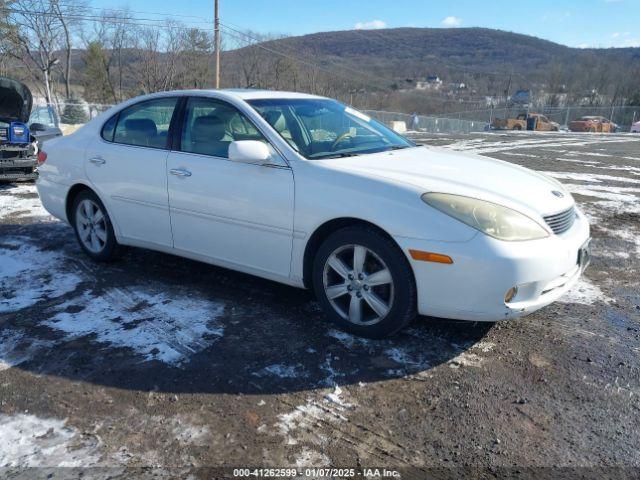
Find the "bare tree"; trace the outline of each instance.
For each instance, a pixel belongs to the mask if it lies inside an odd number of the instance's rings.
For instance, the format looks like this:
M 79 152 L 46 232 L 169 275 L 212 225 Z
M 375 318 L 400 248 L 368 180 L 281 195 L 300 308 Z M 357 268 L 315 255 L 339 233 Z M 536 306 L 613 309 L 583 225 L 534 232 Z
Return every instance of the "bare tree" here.
M 65 97 L 70 99 L 71 95 L 72 54 L 73 48 L 73 41 L 72 30 L 80 30 L 82 26 L 82 21 L 78 14 L 84 12 L 84 3 L 78 0 L 65 0 L 63 4 L 56 0 L 50 2 L 53 14 L 59 23 L 62 30 L 62 48 L 64 52 L 64 68 L 62 68 L 62 74 L 65 86 Z
M 40 86 L 48 104 L 53 104 L 52 72 L 60 60 L 57 53 L 60 47 L 64 42 L 64 29 L 54 10 L 54 2 L 43 0 L 14 0 L 9 10 L 8 21 L 12 28 L 8 32 L 13 48 L 9 49 L 8 53 L 27 70 L 34 81 Z

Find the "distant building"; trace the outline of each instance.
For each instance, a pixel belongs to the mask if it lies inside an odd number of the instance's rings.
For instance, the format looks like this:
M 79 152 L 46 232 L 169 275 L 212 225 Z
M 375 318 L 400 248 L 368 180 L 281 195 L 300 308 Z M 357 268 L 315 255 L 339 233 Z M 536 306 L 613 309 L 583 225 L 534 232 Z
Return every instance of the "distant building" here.
M 517 105 L 530 105 L 532 100 L 531 91 L 529 90 L 519 90 L 509 98 L 508 103 L 510 106 Z
M 416 89 L 423 90 L 437 90 L 442 86 L 443 82 L 437 75 L 428 75 L 424 81 L 416 81 Z

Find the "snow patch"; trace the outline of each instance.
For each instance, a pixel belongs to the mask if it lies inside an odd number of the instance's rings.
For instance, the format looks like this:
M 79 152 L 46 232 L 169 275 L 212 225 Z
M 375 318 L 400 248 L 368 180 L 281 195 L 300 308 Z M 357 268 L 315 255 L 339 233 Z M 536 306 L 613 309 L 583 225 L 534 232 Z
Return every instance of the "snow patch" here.
M 327 393 L 320 398 L 308 398 L 305 404 L 298 406 L 291 412 L 278 415 L 278 419 L 275 425 L 279 432 L 285 439 L 285 445 L 296 445 L 301 442 L 309 443 L 326 446 L 328 440 L 318 432 L 317 424 L 326 423 L 337 425 L 347 421 L 347 414 L 355 408 L 354 403 L 348 399 L 348 394 L 337 385 L 332 392 Z
M 324 454 L 320 452 L 312 450 L 304 446 L 295 459 L 295 466 L 299 468 L 310 467 L 316 468 L 319 467 L 327 467 L 331 465 L 331 460 Z
M 588 185 L 566 184 L 564 186 L 573 194 L 588 196 L 602 200 L 590 203 L 585 203 L 582 207 L 589 208 L 593 208 L 619 213 L 629 213 L 640 212 L 640 204 L 638 196 L 633 193 L 640 193 L 640 188 L 634 187 L 619 187 L 600 185 Z M 591 213 L 588 220 L 593 221 L 598 219 L 598 216 Z
M 257 372 L 252 373 L 254 376 L 258 376 L 260 377 L 269 375 L 270 376 L 276 376 L 282 378 L 295 378 L 306 377 L 307 375 L 302 365 L 294 365 L 274 364 L 266 367 Z
M 473 349 L 477 349 L 485 353 L 491 352 L 495 347 L 495 344 L 491 342 L 481 341 L 474 344 L 471 348 Z
M 336 378 L 344 376 L 344 374 L 340 372 L 333 368 L 332 363 L 332 358 L 331 354 L 327 354 L 325 361 L 318 367 L 327 374 L 326 378 L 325 378 L 323 383 L 328 386 L 332 386 L 337 384 Z
M 45 349 L 51 348 L 54 344 L 51 342 L 29 338 L 24 335 L 9 328 L 5 327 L 0 332 L 0 372 L 19 365 L 36 357 Z
M 331 329 L 327 332 L 327 336 L 334 338 L 341 342 L 344 346 L 350 349 L 356 346 L 366 347 L 371 345 L 371 341 L 364 338 L 355 336 L 350 334 L 346 332 L 335 329 Z
M 353 405 L 347 402 L 343 397 L 343 391 L 340 386 L 336 385 L 333 391 L 329 393 L 325 394 L 324 398 L 329 402 L 337 406 L 343 410 L 344 409 L 353 407 Z
M 636 184 L 640 184 L 640 179 L 636 179 L 602 174 L 582 173 L 574 172 L 562 172 L 542 171 L 543 174 L 559 179 L 573 180 L 594 183 L 602 183 L 603 181 L 612 182 L 610 181 L 616 182 Z
M 425 359 L 421 357 L 415 358 L 407 352 L 401 348 L 394 347 L 394 348 L 387 349 L 384 353 L 395 362 L 401 365 L 409 365 L 413 367 L 427 368 L 429 364 Z
M 57 252 L 42 250 L 25 242 L 20 238 L 12 238 L 0 244 L 0 313 L 20 310 L 31 306 L 45 299 L 57 298 L 75 290 L 82 280 L 77 274 L 59 270 L 65 258 L 63 254 Z
M 97 438 L 82 435 L 75 429 L 66 425 L 66 421 L 54 419 L 41 418 L 28 414 L 6 415 L 0 413 L 0 467 L 89 467 L 97 464 L 100 456 L 98 451 L 101 445 Z
M 481 367 L 484 362 L 484 359 L 478 355 L 467 351 L 468 352 L 463 352 L 458 355 L 450 360 L 449 360 L 448 364 L 450 368 L 471 367 L 477 368 Z
M 173 419 L 174 426 L 172 430 L 173 436 L 182 446 L 208 446 L 211 442 L 211 433 L 209 427 L 205 425 L 194 425 L 179 416 Z
M 596 144 L 628 142 L 628 139 L 612 138 L 606 138 L 599 136 L 576 135 L 559 137 L 548 133 L 537 135 L 533 132 L 522 132 L 522 138 L 517 140 L 512 139 L 495 141 L 484 141 L 484 139 L 473 139 L 477 142 L 471 142 L 467 140 L 463 140 L 444 146 L 446 148 L 459 151 L 482 154 L 513 151 L 511 150 L 534 148 L 546 148 L 588 146 Z M 490 139 L 501 138 L 494 134 Z M 567 152 L 564 149 L 562 153 Z
M 173 365 L 179 365 L 192 355 L 206 348 L 214 341 L 223 336 L 224 329 L 215 320 L 224 312 L 224 305 L 197 298 L 181 297 L 177 299 L 162 293 L 150 294 L 140 290 L 136 291 L 113 288 L 98 297 L 88 293 L 79 298 L 67 302 L 60 306 L 57 314 L 43 323 L 47 326 L 65 333 L 68 340 L 94 334 L 97 342 L 108 343 L 116 347 L 127 347 L 142 355 L 148 360 L 157 360 Z
M 597 302 L 608 303 L 614 301 L 604 294 L 599 287 L 583 276 L 582 276 L 571 289 L 560 298 L 558 302 L 565 303 L 573 303 L 587 305 L 592 305 Z
M 44 208 L 38 196 L 36 187 L 32 184 L 24 184 L 9 188 L 0 190 L 0 219 L 6 218 L 12 216 L 20 218 L 33 216 L 45 219 L 55 220 Z

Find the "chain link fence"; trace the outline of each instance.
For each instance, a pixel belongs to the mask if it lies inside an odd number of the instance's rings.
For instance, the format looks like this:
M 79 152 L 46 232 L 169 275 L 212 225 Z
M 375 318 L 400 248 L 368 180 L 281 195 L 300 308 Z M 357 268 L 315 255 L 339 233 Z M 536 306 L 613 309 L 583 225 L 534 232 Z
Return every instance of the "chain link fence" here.
M 629 132 L 632 124 L 640 120 L 640 107 L 549 107 L 529 108 L 525 106 L 511 106 L 471 110 L 442 114 L 422 115 L 376 110 L 362 110 L 368 115 L 387 125 L 400 130 L 415 131 L 430 133 L 450 133 L 465 134 L 490 130 L 491 123 L 497 118 L 515 118 L 520 114 L 529 112 L 543 114 L 552 121 L 556 122 L 564 129 L 570 122 L 583 116 L 601 116 L 609 119 L 619 126 L 618 131 L 623 132 Z M 85 114 L 86 121 L 90 120 L 111 107 L 111 104 L 79 103 L 60 103 L 48 105 L 39 101 L 33 109 L 32 121 L 58 126 L 65 123 L 65 108 L 71 105 L 81 108 Z M 393 122 L 403 122 L 398 125 Z
M 406 129 L 410 131 L 421 131 L 431 133 L 468 133 L 485 131 L 489 129 L 489 123 L 481 119 L 480 120 L 463 118 L 454 114 L 444 116 L 430 116 L 382 111 L 372 110 L 364 110 L 363 112 L 388 126 L 394 126 L 392 122 L 403 122 Z
M 617 125 L 619 132 L 629 132 L 632 124 L 640 120 L 640 107 L 542 107 L 535 109 L 524 106 L 513 106 L 463 111 L 438 115 L 421 115 L 372 110 L 364 110 L 368 115 L 389 126 L 394 126 L 393 122 L 403 122 L 407 130 L 421 131 L 429 133 L 468 133 L 485 131 L 489 130 L 492 123 L 496 118 L 514 118 L 523 113 L 539 113 L 544 115 L 550 120 L 559 124 L 562 128 L 566 128 L 570 122 L 584 116 L 601 116 L 609 119 Z
M 516 106 L 509 107 L 500 107 L 477 110 L 464 111 L 457 114 L 460 118 L 464 119 L 483 120 L 490 123 L 496 118 L 514 118 L 523 113 L 537 113 L 545 115 L 552 121 L 556 122 L 562 126 L 566 126 L 572 121 L 580 118 L 584 116 L 599 116 L 607 118 L 619 126 L 622 131 L 629 131 L 631 124 L 640 119 L 640 107 L 617 106 L 609 107 L 576 106 L 570 107 L 554 107 L 546 106 L 538 107 Z

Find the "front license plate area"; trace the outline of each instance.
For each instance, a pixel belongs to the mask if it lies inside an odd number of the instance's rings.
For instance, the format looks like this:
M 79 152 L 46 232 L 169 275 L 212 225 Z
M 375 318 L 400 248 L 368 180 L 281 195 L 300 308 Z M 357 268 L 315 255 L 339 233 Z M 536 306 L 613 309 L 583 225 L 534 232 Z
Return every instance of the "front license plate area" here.
M 583 271 L 587 268 L 590 263 L 591 259 L 590 245 L 591 239 L 589 239 L 579 248 L 577 262 L 579 266 L 581 271 Z

